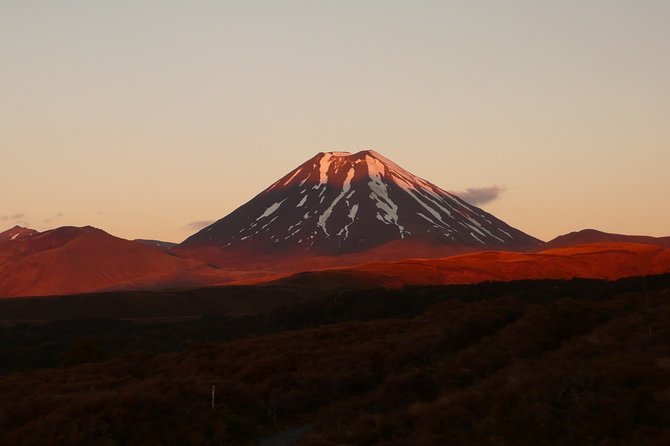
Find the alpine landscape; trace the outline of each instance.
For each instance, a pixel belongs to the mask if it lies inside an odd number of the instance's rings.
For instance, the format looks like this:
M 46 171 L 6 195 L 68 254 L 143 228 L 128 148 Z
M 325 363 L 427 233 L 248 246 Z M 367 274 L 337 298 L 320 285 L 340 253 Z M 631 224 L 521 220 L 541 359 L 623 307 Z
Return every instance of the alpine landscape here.
M 660 1 L 556 4 L 345 2 L 331 5 L 291 1 L 274 4 L 223 2 L 105 4 L 68 1 L 49 4 L 9 1 L 0 7 L 0 48 L 8 65 L 0 76 L 8 90 L 0 110 L 6 129 L 0 137 L 3 172 L 0 188 L 0 445 L 263 445 L 640 445 L 670 445 L 670 242 L 668 100 L 668 4 Z

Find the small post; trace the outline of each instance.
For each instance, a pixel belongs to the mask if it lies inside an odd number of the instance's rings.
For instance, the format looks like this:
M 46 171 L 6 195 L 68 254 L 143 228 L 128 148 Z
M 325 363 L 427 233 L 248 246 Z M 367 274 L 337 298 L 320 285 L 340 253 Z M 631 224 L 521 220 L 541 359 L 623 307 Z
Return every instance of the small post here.
M 212 385 L 211 392 L 211 406 L 213 410 L 215 407 L 215 394 L 216 386 L 214 385 Z

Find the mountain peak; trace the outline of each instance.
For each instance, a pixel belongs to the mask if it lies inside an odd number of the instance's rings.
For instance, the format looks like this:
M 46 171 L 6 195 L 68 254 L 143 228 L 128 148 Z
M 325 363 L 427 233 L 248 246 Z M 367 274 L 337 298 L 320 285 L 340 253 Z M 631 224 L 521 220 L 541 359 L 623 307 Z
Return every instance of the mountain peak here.
M 561 235 L 549 241 L 538 249 L 544 250 L 571 247 L 584 244 L 599 243 L 631 243 L 655 245 L 670 248 L 670 237 L 657 237 L 611 233 L 589 228 Z
M 0 233 L 0 243 L 10 241 L 18 240 L 33 236 L 33 235 L 38 234 L 38 231 L 18 225 L 15 226 L 5 231 Z
M 325 152 L 320 152 L 316 155 L 319 156 L 328 155 L 336 157 L 347 157 L 352 155 L 352 153 L 347 151 L 323 151 Z
M 294 186 L 297 180 L 299 188 L 307 184 L 316 187 L 327 184 L 339 183 L 344 185 L 361 181 L 367 182 L 381 176 L 385 176 L 389 181 L 393 181 L 404 187 L 411 187 L 416 183 L 426 186 L 428 182 L 414 175 L 374 150 L 365 150 L 354 153 L 343 151 L 332 151 L 320 152 L 277 181 L 264 191 L 268 192 L 276 188 L 285 188 Z M 449 194 L 442 189 L 440 193 Z M 347 175 L 352 175 L 348 182 Z
M 228 250 L 242 249 L 265 253 L 296 251 L 308 252 L 312 255 L 338 255 L 369 250 L 389 243 L 403 240 L 443 245 L 447 248 L 461 250 L 501 249 L 512 250 L 527 249 L 537 245 L 539 241 L 509 226 L 484 211 L 469 204 L 429 182 L 412 174 L 376 151 L 366 150 L 353 153 L 341 151 L 320 152 L 274 183 L 253 199 L 230 214 L 182 242 L 182 247 L 192 248 L 208 246 Z
M 374 150 L 369 149 L 365 150 L 358 151 L 354 153 L 347 151 L 323 151 L 318 153 L 317 156 L 326 154 L 330 155 L 334 157 L 361 157 L 367 155 L 375 157 L 381 157 L 383 156 Z

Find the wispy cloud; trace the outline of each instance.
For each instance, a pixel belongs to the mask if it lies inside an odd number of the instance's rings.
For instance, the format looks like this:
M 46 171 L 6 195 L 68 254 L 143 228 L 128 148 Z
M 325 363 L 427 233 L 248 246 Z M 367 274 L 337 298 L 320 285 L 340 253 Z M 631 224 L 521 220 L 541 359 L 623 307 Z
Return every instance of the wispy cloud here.
M 493 201 L 499 198 L 502 193 L 507 189 L 503 186 L 492 185 L 494 186 L 469 188 L 463 191 L 451 192 L 469 203 L 475 205 L 482 205 Z
M 58 211 L 58 212 L 47 218 L 43 219 L 43 223 L 48 224 L 65 216 L 64 215 L 61 211 Z
M 30 225 L 26 218 L 27 216 L 22 213 L 16 213 L 12 214 L 8 214 L 0 215 L 0 223 L 4 223 L 6 222 L 11 225 L 17 225 L 25 227 L 30 227 Z
M 194 231 L 198 231 L 208 226 L 214 222 L 214 220 L 207 220 L 203 221 L 195 221 L 187 224 L 184 228 L 185 229 Z
M 11 221 L 13 222 L 23 220 L 25 216 L 25 214 L 21 213 L 18 213 L 14 214 L 10 214 L 0 215 L 0 221 L 4 222 L 7 221 Z

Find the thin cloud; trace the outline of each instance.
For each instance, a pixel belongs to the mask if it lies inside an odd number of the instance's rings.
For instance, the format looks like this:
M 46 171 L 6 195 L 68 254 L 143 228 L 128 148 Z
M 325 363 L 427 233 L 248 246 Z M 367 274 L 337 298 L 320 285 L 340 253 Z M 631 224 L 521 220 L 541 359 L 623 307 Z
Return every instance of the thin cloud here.
M 6 222 L 10 225 L 16 225 L 24 227 L 30 227 L 30 223 L 26 220 L 26 215 L 22 213 L 17 213 L 13 214 L 8 214 L 0 215 L 0 222 L 4 223 Z
M 207 220 L 203 221 L 198 221 L 192 222 L 186 225 L 185 229 L 194 231 L 198 231 L 208 226 L 214 222 L 214 220 Z
M 0 221 L 19 221 L 24 219 L 25 215 L 26 214 L 21 213 L 17 213 L 15 214 L 11 214 L 1 215 L 0 217 Z
M 502 193 L 507 189 L 503 186 L 492 185 L 494 186 L 475 188 L 469 188 L 464 191 L 456 192 L 451 192 L 468 203 L 475 205 L 482 205 L 493 201 L 499 198 Z
M 61 211 L 58 211 L 58 212 L 47 218 L 43 219 L 43 223 L 48 224 L 53 222 L 53 221 L 61 218 L 65 216 L 64 215 Z

